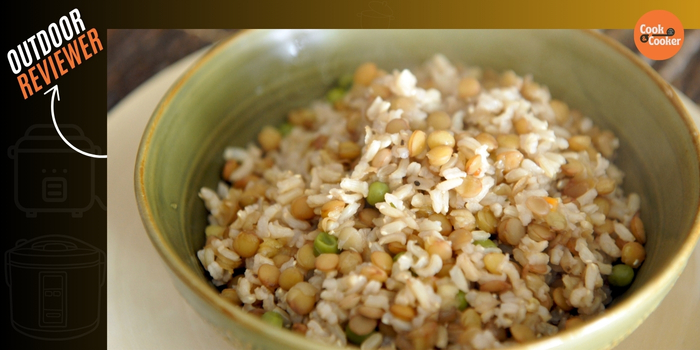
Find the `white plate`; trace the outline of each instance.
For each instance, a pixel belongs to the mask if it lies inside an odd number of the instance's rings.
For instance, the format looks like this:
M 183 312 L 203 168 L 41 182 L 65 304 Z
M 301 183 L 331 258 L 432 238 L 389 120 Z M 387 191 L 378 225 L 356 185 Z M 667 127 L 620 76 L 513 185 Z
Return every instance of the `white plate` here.
M 174 288 L 164 265 L 147 236 L 138 213 L 133 188 L 133 172 L 138 145 L 144 128 L 157 103 L 171 85 L 205 50 L 202 50 L 185 58 L 164 70 L 140 86 L 110 111 L 108 118 L 108 317 L 108 348 L 116 349 L 232 349 L 231 345 L 208 325 L 189 305 Z M 700 249 L 696 248 L 686 268 L 671 291 L 660 305 L 643 324 L 615 349 L 620 350 L 661 349 L 700 349 L 700 332 L 696 329 L 700 322 Z M 700 126 L 700 109 L 684 96 L 679 94 Z

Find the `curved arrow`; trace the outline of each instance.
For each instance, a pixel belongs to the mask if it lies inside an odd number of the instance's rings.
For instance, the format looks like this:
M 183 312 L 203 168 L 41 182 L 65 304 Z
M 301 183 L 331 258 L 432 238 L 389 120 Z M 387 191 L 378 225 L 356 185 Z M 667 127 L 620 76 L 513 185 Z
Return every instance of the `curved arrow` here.
M 58 90 L 58 86 L 57 84 L 46 91 L 44 95 L 49 94 L 47 93 L 52 92 L 51 106 L 51 110 L 52 120 L 56 130 L 58 134 L 65 144 L 75 151 L 83 155 L 94 158 L 107 158 L 107 155 L 97 155 L 83 151 L 79 149 L 70 143 L 64 136 L 61 132 L 57 124 L 54 109 L 54 102 L 57 98 L 60 102 L 60 96 Z

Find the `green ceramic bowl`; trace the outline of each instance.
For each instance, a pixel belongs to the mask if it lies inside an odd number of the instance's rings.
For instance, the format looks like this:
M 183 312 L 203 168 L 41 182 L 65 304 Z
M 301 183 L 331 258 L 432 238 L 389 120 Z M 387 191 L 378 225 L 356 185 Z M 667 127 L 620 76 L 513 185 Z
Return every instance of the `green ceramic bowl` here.
M 141 216 L 150 238 L 171 272 L 175 285 L 192 306 L 241 349 L 328 349 L 325 345 L 309 341 L 291 332 L 277 330 L 219 298 L 216 290 L 207 280 L 194 253 L 203 246 L 206 211 L 196 192 L 203 186 L 215 187 L 223 163 L 222 152 L 227 145 L 246 145 L 263 125 L 281 123 L 287 111 L 321 97 L 337 77 L 369 59 L 386 68 L 413 67 L 439 51 L 452 60 L 499 70 L 512 69 L 520 75 L 532 73 L 537 81 L 548 86 L 554 96 L 581 110 L 602 127 L 612 129 L 622 142 L 616 162 L 626 173 L 625 190 L 639 193 L 642 199 L 642 216 L 648 235 L 647 258 L 631 288 L 603 315 L 581 327 L 529 343 L 518 348 L 600 349 L 612 347 L 633 331 L 655 308 L 671 288 L 683 269 L 700 235 L 700 157 L 698 132 L 670 86 L 629 51 L 610 39 L 592 31 L 424 30 L 344 30 L 282 31 L 246 31 L 216 45 L 177 81 L 160 103 L 146 128 L 139 150 L 135 174 L 136 195 Z

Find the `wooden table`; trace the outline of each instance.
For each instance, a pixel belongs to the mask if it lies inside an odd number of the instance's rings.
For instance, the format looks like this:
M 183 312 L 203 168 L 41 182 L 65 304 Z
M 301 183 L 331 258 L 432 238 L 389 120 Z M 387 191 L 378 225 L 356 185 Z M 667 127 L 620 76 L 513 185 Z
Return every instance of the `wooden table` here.
M 237 30 L 116 30 L 108 30 L 108 109 L 110 109 L 131 91 L 164 68 L 196 50 L 213 43 L 231 34 Z M 670 59 L 663 61 L 654 61 L 641 57 L 647 62 L 665 79 L 696 103 L 700 105 L 700 30 L 685 30 L 685 42 L 680 52 Z M 632 30 L 603 30 L 603 32 L 637 53 Z

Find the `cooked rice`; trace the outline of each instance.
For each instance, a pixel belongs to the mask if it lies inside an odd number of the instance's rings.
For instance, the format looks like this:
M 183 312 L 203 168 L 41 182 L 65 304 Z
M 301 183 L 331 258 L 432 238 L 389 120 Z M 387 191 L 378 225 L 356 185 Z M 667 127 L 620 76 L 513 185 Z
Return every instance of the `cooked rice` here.
M 207 243 L 196 255 L 227 299 L 253 313 L 276 312 L 283 316 L 286 326 L 308 338 L 340 346 L 348 344 L 346 325 L 353 317 L 379 316 L 379 326 L 361 345 L 361 349 L 480 349 L 505 346 L 522 341 L 523 332 L 542 338 L 565 328 L 569 318 L 588 319 L 602 312 L 613 297 L 607 278 L 623 253 L 625 244 L 639 240 L 630 223 L 641 207 L 638 194 L 625 195 L 620 186 L 624 174 L 609 161 L 619 143 L 612 133 L 595 127 L 590 119 L 551 98 L 548 89 L 510 71 L 501 74 L 453 64 L 443 55 L 437 55 L 419 68 L 388 73 L 363 64 L 363 69 L 374 72 L 368 86 L 356 83 L 338 102 L 317 101 L 308 108 L 290 113 L 290 120 L 298 125 L 272 149 L 264 151 L 252 144 L 244 148 L 230 147 L 224 153 L 224 158 L 237 164 L 215 191 L 203 187 L 199 194 L 210 214 Z M 355 269 L 341 273 L 342 265 L 325 272 L 298 260 L 300 253 L 322 231 L 336 237 L 341 251 L 360 253 Z M 413 155 L 413 130 L 422 130 L 429 136 L 434 130 L 429 114 L 440 111 L 447 113 L 449 134 L 453 136 L 452 154 L 440 164 L 425 156 L 430 146 Z M 305 293 L 314 293 L 311 312 L 300 312 L 288 289 L 264 285 L 257 273 L 264 264 L 275 265 L 281 272 L 297 268 L 303 276 Z M 236 237 L 244 232 L 254 232 L 260 243 L 254 255 L 246 258 L 236 249 Z M 377 180 L 389 185 L 390 191 L 374 207 L 366 202 L 370 184 Z M 372 252 L 386 252 L 395 257 L 390 269 L 384 272 L 372 259 Z M 363 150 L 349 160 L 339 156 L 341 143 L 354 143 Z M 300 218 L 293 205 L 302 196 L 313 217 Z M 596 185 L 604 178 L 614 179 L 615 190 L 599 195 Z M 573 150 L 568 140 L 579 134 L 591 143 L 583 149 Z M 411 128 L 389 133 L 387 125 L 400 118 Z M 457 293 L 463 293 L 469 307 L 459 311 Z M 464 90 L 476 79 L 478 91 Z M 496 246 L 481 244 L 490 238 Z M 514 332 L 509 329 L 515 325 L 525 325 Z M 527 200 L 541 197 L 547 202 Z

